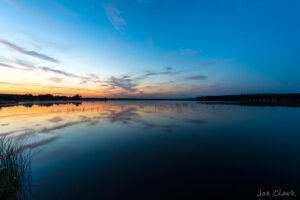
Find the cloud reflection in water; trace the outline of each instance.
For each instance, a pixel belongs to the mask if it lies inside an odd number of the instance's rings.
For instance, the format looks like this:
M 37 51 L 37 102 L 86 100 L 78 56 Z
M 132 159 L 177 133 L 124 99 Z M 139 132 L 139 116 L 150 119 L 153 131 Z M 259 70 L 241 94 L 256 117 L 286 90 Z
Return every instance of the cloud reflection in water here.
M 190 119 L 188 116 L 180 113 L 191 113 L 194 108 L 193 104 L 177 103 L 166 104 L 162 103 L 128 102 L 114 101 L 116 102 L 95 102 L 97 103 L 86 102 L 82 104 L 53 104 L 45 106 L 44 104 L 33 104 L 21 106 L 7 107 L 3 107 L 0 113 L 0 117 L 2 121 L 1 135 L 9 135 L 17 138 L 30 137 L 31 144 L 27 144 L 26 147 L 40 146 L 58 139 L 59 135 L 63 134 L 62 129 L 74 128 L 80 126 L 98 126 L 101 131 L 101 125 L 106 124 L 117 124 L 128 127 L 137 127 L 145 129 L 160 129 L 166 132 L 171 132 L 185 123 L 189 123 L 197 125 L 206 123 L 206 119 Z M 157 116 L 159 113 L 159 119 L 152 116 Z

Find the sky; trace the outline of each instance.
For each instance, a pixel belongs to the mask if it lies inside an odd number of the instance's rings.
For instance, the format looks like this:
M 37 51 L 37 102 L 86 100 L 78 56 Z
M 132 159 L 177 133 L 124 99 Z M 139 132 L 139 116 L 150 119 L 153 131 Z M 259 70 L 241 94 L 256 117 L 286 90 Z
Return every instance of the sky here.
M 64 0 L 0 0 L 0 93 L 21 94 L 29 93 L 36 94 L 72 95 L 79 94 L 85 97 L 153 97 L 161 98 L 192 97 L 206 95 L 218 95 L 248 93 L 277 93 L 300 92 L 300 36 L 300 0 L 213 0 L 209 1 L 195 0 Z

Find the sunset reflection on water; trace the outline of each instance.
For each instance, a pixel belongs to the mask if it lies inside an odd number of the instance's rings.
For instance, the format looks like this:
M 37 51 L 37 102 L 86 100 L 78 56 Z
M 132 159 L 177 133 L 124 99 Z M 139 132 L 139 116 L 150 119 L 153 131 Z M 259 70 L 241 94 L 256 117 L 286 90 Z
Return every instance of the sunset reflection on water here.
M 43 138 L 56 137 L 55 134 L 65 128 L 71 128 L 75 126 L 92 126 L 101 123 L 120 123 L 129 126 L 135 124 L 144 128 L 161 128 L 170 131 L 180 125 L 176 124 L 171 124 L 166 121 L 174 119 L 173 113 L 184 113 L 186 114 L 193 111 L 194 105 L 178 103 L 171 104 L 161 103 L 148 103 L 148 104 L 136 102 L 85 102 L 83 103 L 72 103 L 54 104 L 50 103 L 30 104 L 25 104 L 20 106 L 2 107 L 0 111 L 0 118 L 1 122 L 0 127 L 0 135 L 9 135 L 17 137 L 29 137 L 34 136 Z M 189 122 L 200 123 L 204 123 L 205 119 L 196 120 L 191 118 Z M 155 115 L 159 115 L 161 117 L 150 119 Z
M 152 199 L 175 197 L 183 199 L 188 194 L 199 197 L 212 197 L 230 196 L 232 187 L 237 188 L 236 197 L 242 200 L 244 196 L 254 196 L 260 188 L 269 188 L 275 185 L 288 188 L 292 184 L 296 189 L 300 179 L 299 169 L 300 161 L 297 156 L 300 152 L 298 134 L 300 130 L 298 123 L 300 108 L 243 106 L 225 105 L 208 105 L 185 101 L 101 101 L 93 102 L 55 104 L 28 104 L 10 107 L 1 107 L 0 112 L 0 134 L 16 139 L 25 139 L 26 142 L 21 149 L 33 150 L 32 169 L 33 184 L 32 193 L 39 199 L 120 199 L 124 197 L 132 199 L 145 199 L 145 194 L 150 194 Z M 264 176 L 264 182 L 260 179 Z M 219 193 L 213 193 L 217 189 Z M 294 130 L 289 132 L 285 130 Z

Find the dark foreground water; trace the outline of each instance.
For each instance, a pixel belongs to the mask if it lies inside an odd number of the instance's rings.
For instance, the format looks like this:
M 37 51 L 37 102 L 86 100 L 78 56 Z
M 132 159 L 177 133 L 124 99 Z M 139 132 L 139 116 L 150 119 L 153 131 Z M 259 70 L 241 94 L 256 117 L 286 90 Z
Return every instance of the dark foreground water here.
M 138 199 L 263 199 L 296 199 L 300 197 L 300 108 L 276 107 L 237 106 L 227 105 L 205 105 L 194 102 L 158 101 L 152 102 L 142 101 L 118 102 L 110 102 L 84 103 L 80 105 L 69 104 L 63 105 L 33 105 L 1 108 L 0 113 L 0 134 L 19 138 L 26 138 L 27 143 L 24 148 L 33 152 L 31 172 L 31 199 Z M 297 197 L 272 197 L 274 190 L 295 191 Z M 270 191 L 271 197 L 256 197 L 260 191 Z

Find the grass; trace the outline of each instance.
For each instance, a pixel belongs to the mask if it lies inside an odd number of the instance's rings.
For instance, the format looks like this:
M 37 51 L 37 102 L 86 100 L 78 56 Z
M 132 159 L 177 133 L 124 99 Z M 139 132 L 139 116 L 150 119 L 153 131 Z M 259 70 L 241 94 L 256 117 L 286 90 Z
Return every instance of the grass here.
M 24 141 L 12 137 L 4 136 L 0 136 L 0 199 L 6 200 L 25 199 L 30 199 L 31 193 L 31 161 L 32 156 L 30 151 L 22 149 Z

